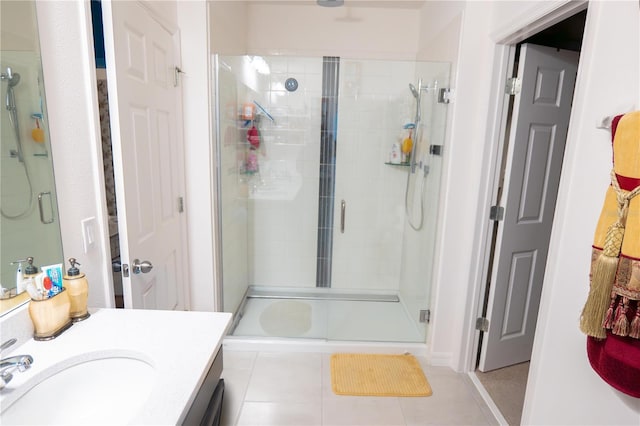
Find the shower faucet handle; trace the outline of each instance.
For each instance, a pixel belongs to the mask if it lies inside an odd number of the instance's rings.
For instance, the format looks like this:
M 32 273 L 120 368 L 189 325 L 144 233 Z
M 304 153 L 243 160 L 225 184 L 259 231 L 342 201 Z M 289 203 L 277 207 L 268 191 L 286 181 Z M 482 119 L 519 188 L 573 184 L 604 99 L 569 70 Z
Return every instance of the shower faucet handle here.
M 11 67 L 7 67 L 6 70 L 6 72 L 1 74 L 1 78 L 4 80 L 5 79 L 11 80 L 13 76 L 12 68 Z

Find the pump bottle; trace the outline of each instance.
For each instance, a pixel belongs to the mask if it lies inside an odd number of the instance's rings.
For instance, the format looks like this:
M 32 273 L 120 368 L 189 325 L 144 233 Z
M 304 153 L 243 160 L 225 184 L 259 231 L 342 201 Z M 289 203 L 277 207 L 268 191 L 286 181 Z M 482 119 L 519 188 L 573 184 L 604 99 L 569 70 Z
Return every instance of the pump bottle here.
M 71 304 L 70 309 L 70 317 L 73 322 L 78 322 L 84 320 L 90 316 L 87 309 L 88 289 L 88 282 L 84 274 L 75 265 L 80 265 L 75 258 L 70 258 L 69 261 L 71 265 L 63 279 L 63 285 L 68 291 Z

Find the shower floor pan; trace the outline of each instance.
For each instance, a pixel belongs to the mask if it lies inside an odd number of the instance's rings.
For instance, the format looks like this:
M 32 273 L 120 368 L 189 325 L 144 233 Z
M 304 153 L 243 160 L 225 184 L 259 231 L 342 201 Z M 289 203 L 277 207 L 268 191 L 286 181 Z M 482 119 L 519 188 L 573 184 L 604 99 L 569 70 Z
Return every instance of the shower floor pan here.
M 295 291 L 265 288 L 250 288 L 236 318 L 238 319 L 231 335 L 235 337 L 319 339 L 341 341 L 390 342 L 406 342 L 425 343 L 424 329 L 420 330 L 397 295 L 391 294 L 360 294 L 348 291 L 340 292 L 321 289 Z

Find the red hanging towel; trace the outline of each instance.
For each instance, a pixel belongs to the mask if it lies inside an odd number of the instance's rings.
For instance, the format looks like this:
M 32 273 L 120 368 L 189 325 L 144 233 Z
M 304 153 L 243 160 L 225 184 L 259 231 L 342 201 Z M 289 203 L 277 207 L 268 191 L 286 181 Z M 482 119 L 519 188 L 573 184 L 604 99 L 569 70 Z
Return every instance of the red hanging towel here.
M 612 124 L 614 166 L 611 175 L 612 184 L 608 189 L 595 234 L 592 255 L 590 293 L 581 318 L 581 330 L 587 334 L 587 353 L 592 368 L 611 386 L 629 395 L 640 398 L 640 198 L 640 126 L 640 110 L 616 117 Z

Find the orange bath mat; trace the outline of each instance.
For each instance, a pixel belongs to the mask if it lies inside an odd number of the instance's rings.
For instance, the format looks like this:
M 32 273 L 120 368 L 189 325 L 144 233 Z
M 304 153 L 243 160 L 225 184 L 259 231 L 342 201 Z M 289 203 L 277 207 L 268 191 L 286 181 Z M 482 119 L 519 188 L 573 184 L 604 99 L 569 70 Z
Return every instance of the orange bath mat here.
M 409 397 L 432 396 L 432 390 L 416 358 L 409 354 L 399 355 L 355 354 L 343 353 L 331 355 L 331 376 L 333 393 L 340 395 Z

